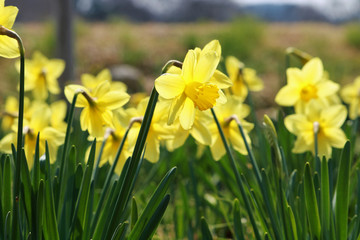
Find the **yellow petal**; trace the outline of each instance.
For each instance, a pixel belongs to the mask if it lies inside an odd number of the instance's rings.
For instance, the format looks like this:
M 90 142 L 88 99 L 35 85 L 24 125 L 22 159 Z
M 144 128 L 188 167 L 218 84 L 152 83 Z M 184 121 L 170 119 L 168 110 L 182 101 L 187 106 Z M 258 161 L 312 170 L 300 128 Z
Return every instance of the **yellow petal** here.
M 167 73 L 179 75 L 183 74 L 182 73 L 182 69 L 175 66 L 172 66 L 168 69 Z
M 177 96 L 174 100 L 173 99 L 170 108 L 167 123 L 169 125 L 170 125 L 177 119 L 179 114 L 182 110 L 184 105 L 185 99 L 186 101 L 186 96 L 185 94 L 181 94 L 178 98 Z
M 203 83 L 209 81 L 210 79 L 213 75 L 215 71 L 220 60 L 220 56 L 218 52 L 214 51 L 208 51 L 206 52 L 201 52 L 200 58 L 199 61 L 196 66 L 193 78 L 193 80 L 199 82 Z
M 197 141 L 202 144 L 207 145 L 211 145 L 212 139 L 212 137 L 208 126 L 206 123 L 198 121 L 195 121 L 193 127 L 190 131 L 190 133 L 194 138 Z
M 221 139 L 218 135 L 213 144 L 210 148 L 213 158 L 217 161 L 221 159 L 221 157 L 225 155 L 225 148 Z
M 202 48 L 202 52 L 201 55 L 204 52 L 210 51 L 214 51 L 218 53 L 221 57 L 221 46 L 218 40 L 212 40 L 212 41 L 205 45 L 203 49 Z
M 229 131 L 229 135 L 228 137 L 234 149 L 243 155 L 248 155 L 248 153 L 246 149 L 244 141 L 240 133 L 237 125 L 236 124 L 232 124 L 230 127 Z M 251 147 L 251 140 L 246 131 L 245 132 L 245 136 L 248 143 Z
M 318 144 L 318 154 L 321 159 L 324 155 L 327 159 L 331 158 L 331 155 L 332 149 L 329 142 L 328 141 L 324 141 L 320 138 L 319 137 Z
M 184 91 L 185 87 L 185 83 L 181 77 L 180 75 L 170 74 L 167 73 L 162 75 L 155 80 L 155 87 L 160 96 L 166 99 L 170 99 L 174 98 L 178 96 Z
M 326 127 L 341 127 L 346 119 L 347 115 L 347 111 L 344 105 L 337 105 L 336 106 L 332 106 L 328 108 L 322 110 L 322 111 L 320 116 L 322 120 L 326 125 Z
M 357 98 L 359 93 L 359 88 L 358 88 L 352 84 L 347 84 L 349 85 L 344 86 L 340 92 L 341 98 L 342 98 L 344 102 L 349 104 L 352 100 L 353 98 Z
M 216 100 L 216 104 L 225 104 L 227 102 L 227 98 L 223 92 L 224 91 L 220 90 L 218 92 L 219 96 Z
M 15 21 L 16 17 L 18 13 L 18 8 L 13 6 L 8 6 L 6 7 L 0 8 L 0 25 L 1 25 L 8 29 L 11 29 Z
M 343 131 L 339 128 L 326 128 L 324 129 L 323 130 L 324 134 L 329 141 L 330 145 L 337 148 L 343 148 L 347 140 L 347 139 Z
M 98 99 L 97 104 L 101 107 L 108 108 L 106 109 L 114 110 L 121 107 L 127 103 L 129 101 L 130 97 L 127 93 L 118 91 L 110 91 L 112 92 L 108 92 Z
M 213 83 L 220 89 L 228 88 L 228 87 L 232 86 L 232 82 L 230 78 L 223 73 L 216 69 L 211 80 L 212 84 Z
M 65 96 L 70 103 L 72 103 L 73 99 L 74 96 L 76 92 L 81 92 L 79 91 L 87 92 L 87 89 L 84 87 L 80 85 L 70 84 L 72 85 L 67 85 L 64 90 Z M 81 94 L 79 94 L 76 101 L 76 107 L 85 107 L 89 105 L 88 102 L 85 97 Z
M 313 153 L 314 144 L 313 146 L 313 141 L 309 143 L 306 139 L 300 136 L 295 140 L 294 147 L 293 146 L 292 152 L 297 153 L 303 153 L 307 151 L 312 151 Z
M 183 109 L 182 110 L 179 117 L 180 123 L 183 128 L 183 129 L 188 130 L 191 128 L 194 122 L 196 109 L 192 100 L 188 98 L 186 98 Z
M 185 83 L 188 83 L 193 81 L 193 77 L 194 69 L 196 65 L 196 56 L 194 50 L 189 50 L 184 60 L 182 68 L 182 78 L 184 79 Z
M 285 118 L 284 121 L 286 128 L 292 133 L 296 135 L 303 131 L 310 130 L 312 131 L 313 126 L 312 123 L 307 120 L 306 116 L 305 116 L 301 114 L 292 114 L 294 115 L 290 115 Z
M 287 85 L 280 89 L 275 98 L 275 102 L 280 105 L 283 106 L 293 106 L 299 99 L 299 93 L 298 89 L 290 85 Z
M 321 80 L 323 76 L 323 65 L 320 59 L 318 58 L 314 58 L 312 59 L 306 63 L 302 69 L 302 70 L 304 74 L 304 78 L 308 81 L 315 83 Z
M 154 163 L 158 161 L 159 160 L 160 152 L 160 143 L 155 138 L 151 138 L 151 135 L 149 135 L 147 139 L 145 153 L 144 157 L 149 161 L 152 163 Z
M 319 82 L 316 86 L 317 88 L 317 93 L 320 98 L 323 97 L 329 96 L 335 94 L 340 88 L 339 84 L 333 82 L 329 80 Z
M 6 36 L 0 35 L 0 55 L 1 57 L 10 58 L 14 58 L 19 57 L 20 53 L 19 54 L 18 44 L 16 40 L 8 37 Z
M 287 79 L 287 83 L 290 85 L 298 85 L 303 82 L 304 82 L 304 78 L 303 73 L 300 69 L 296 68 L 288 68 L 286 71 Z

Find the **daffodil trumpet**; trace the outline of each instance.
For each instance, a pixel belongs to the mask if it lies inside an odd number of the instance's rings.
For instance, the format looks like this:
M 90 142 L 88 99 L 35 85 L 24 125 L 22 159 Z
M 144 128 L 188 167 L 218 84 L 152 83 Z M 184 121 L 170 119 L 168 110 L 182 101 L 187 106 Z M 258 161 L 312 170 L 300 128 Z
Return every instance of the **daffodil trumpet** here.
M 249 201 L 246 194 L 245 189 L 244 187 L 234 159 L 229 146 L 225 137 L 225 135 L 218 120 L 214 110 L 211 107 L 211 112 L 213 116 L 214 120 L 216 124 L 227 154 L 230 161 L 231 167 L 233 170 L 235 177 L 245 204 L 245 207 L 249 215 L 250 221 L 253 227 L 254 231 L 255 237 L 257 240 L 261 239 L 255 220 L 252 211 Z
M 21 150 L 23 146 L 23 124 L 24 102 L 24 97 L 25 61 L 25 57 L 23 44 L 21 39 L 19 35 L 14 31 L 8 29 L 3 26 L 0 26 L 0 35 L 4 35 L 16 40 L 18 44 L 20 55 L 20 78 L 19 101 L 18 125 L 17 138 L 17 151 L 15 169 L 16 167 L 15 174 L 14 192 L 13 201 L 12 236 L 14 240 L 17 234 L 18 220 L 18 213 L 17 213 L 19 201 L 15 200 L 19 198 L 20 186 L 20 181 L 21 159 L 22 157 Z

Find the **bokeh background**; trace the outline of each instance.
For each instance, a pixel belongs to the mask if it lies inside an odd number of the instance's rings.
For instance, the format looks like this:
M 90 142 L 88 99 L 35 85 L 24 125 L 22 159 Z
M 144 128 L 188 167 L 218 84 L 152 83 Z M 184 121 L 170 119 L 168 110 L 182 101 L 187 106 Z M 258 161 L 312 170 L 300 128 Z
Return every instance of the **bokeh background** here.
M 35 50 L 39 50 L 49 58 L 64 58 L 67 63 L 66 70 L 61 79 L 61 85 L 79 80 L 82 73 L 96 74 L 104 68 L 109 68 L 113 75 L 113 80 L 123 81 L 128 84 L 130 92 L 149 91 L 164 64 L 171 59 L 183 60 L 187 49 L 202 46 L 212 39 L 219 39 L 222 46 L 223 56 L 234 55 L 250 67 L 256 69 L 260 77 L 264 80 L 265 88 L 261 93 L 255 95 L 256 104 L 261 114 L 274 106 L 274 96 L 285 80 L 285 50 L 289 47 L 296 47 L 322 59 L 325 68 L 329 73 L 330 79 L 343 84 L 351 81 L 360 74 L 360 0 L 198 0 L 38 0 L 24 1 L 18 0 L 7 0 L 5 4 L 18 6 L 19 12 L 14 28 L 22 37 L 25 45 L 27 58 L 30 58 Z M 15 67 L 15 61 L 2 59 L 0 63 L 0 105 L 7 95 L 17 95 L 16 91 L 17 73 Z M 295 60 L 290 63 L 294 66 L 301 64 Z

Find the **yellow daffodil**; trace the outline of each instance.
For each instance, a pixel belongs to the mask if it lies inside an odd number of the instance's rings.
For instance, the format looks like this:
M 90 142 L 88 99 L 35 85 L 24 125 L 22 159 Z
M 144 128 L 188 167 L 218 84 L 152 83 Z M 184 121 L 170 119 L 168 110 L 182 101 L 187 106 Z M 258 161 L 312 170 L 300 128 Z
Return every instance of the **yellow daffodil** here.
M 301 113 L 304 111 L 305 107 L 311 100 L 322 102 L 318 104 L 327 104 L 339 89 L 339 85 L 329 80 L 324 78 L 324 74 L 323 65 L 319 58 L 313 58 L 305 64 L 301 70 L 297 68 L 291 68 L 287 69 L 287 85 L 280 89 L 280 90 L 276 96 L 275 101 L 278 104 L 282 106 L 295 106 L 295 110 L 297 113 Z
M 211 108 L 218 103 L 226 103 L 226 98 L 221 89 L 231 87 L 231 81 L 226 75 L 216 70 L 221 56 L 221 46 L 217 40 L 214 40 L 209 43 L 201 50 L 197 48 L 194 50 L 189 50 L 184 60 L 181 71 L 165 73 L 155 80 L 155 87 L 161 97 L 172 101 L 169 111 L 168 124 L 172 124 L 177 117 L 179 117 L 181 126 L 186 130 L 190 129 L 194 122 L 196 109 L 203 111 Z
M 52 114 L 49 107 L 45 108 L 40 104 L 36 104 L 33 109 L 31 119 L 24 119 L 24 130 L 23 128 L 25 142 L 24 143 L 24 148 L 29 168 L 31 169 L 33 165 L 33 155 L 35 151 L 36 140 L 39 132 L 40 134 L 39 144 L 40 156 L 45 153 L 45 141 L 49 142 L 48 143 L 50 156 L 50 161 L 52 164 L 55 160 L 58 147 L 63 143 L 65 137 L 65 133 L 58 130 L 50 126 L 51 116 Z M 15 123 L 13 126 L 13 132 L 5 136 L 0 142 L 0 149 L 8 153 L 12 152 L 11 151 L 11 143 L 16 144 L 17 139 L 16 137 L 17 127 Z
M 48 96 L 48 92 L 56 95 L 60 93 L 60 89 L 58 83 L 58 79 L 63 72 L 65 67 L 65 62 L 60 59 L 48 59 L 43 55 L 39 52 L 35 52 L 32 59 L 27 60 L 25 71 L 25 91 L 31 91 L 35 99 L 45 100 Z M 18 61 L 17 66 L 18 71 L 20 68 L 20 63 Z
M 50 105 L 51 115 L 50 123 L 52 127 L 62 132 L 65 132 L 67 127 L 67 123 L 64 121 L 66 116 L 67 110 L 67 106 L 65 101 L 61 100 L 54 102 Z
M 340 92 L 341 97 L 345 103 L 349 104 L 349 116 L 351 119 L 355 119 L 359 116 L 360 112 L 360 76 L 358 77 L 357 77 L 353 83 L 345 85 Z
M 88 130 L 90 135 L 97 137 L 102 137 L 104 134 L 103 127 L 104 125 L 111 126 L 112 122 L 113 115 L 112 111 L 121 107 L 127 103 L 130 97 L 125 91 L 112 90 L 109 81 L 101 81 L 92 91 L 80 85 L 69 85 L 65 87 L 65 95 L 68 101 L 71 102 L 75 93 L 78 92 L 82 92 L 78 96 L 75 107 L 83 108 L 80 117 L 80 121 L 81 127 L 83 131 Z
M 149 130 L 146 142 L 146 148 L 144 158 L 153 163 L 157 162 L 159 160 L 160 152 L 160 145 L 161 141 L 169 140 L 174 138 L 174 126 L 168 126 L 166 122 L 166 112 L 168 108 L 168 104 L 165 102 L 158 102 L 156 106 L 155 110 Z M 149 99 L 147 98 L 140 102 L 136 109 L 130 108 L 126 110 L 131 116 L 136 117 L 143 116 L 145 112 L 147 104 Z M 134 146 L 140 130 L 140 123 L 134 123 L 131 129 L 130 129 L 128 137 L 130 146 Z
M 17 41 L 14 39 L 4 35 L 0 35 L 0 56 L 7 58 L 15 58 L 19 56 L 19 50 Z M 5 8 L 4 1 L 5 0 L 0 0 L 0 26 L 2 26 L 8 29 L 12 29 L 14 23 L 18 12 L 18 8 L 13 6 L 6 6 Z
M 231 80 L 233 84 L 231 90 L 234 95 L 239 96 L 243 101 L 247 97 L 248 93 L 248 89 L 252 91 L 261 91 L 264 86 L 262 81 L 257 75 L 255 70 L 250 68 L 245 68 L 244 64 L 236 58 L 232 56 L 226 58 L 225 66 Z
M 190 135 L 195 139 L 198 144 L 202 145 L 211 145 L 211 134 L 210 130 L 208 126 L 214 121 L 211 115 L 208 111 L 202 111 L 196 110 L 195 116 L 194 123 L 192 128 L 188 130 L 183 129 L 180 124 L 179 120 L 176 120 L 173 125 L 175 132 L 174 138 L 166 141 L 166 146 L 169 151 L 172 151 L 182 146 L 185 142 L 189 135 Z
M 14 122 L 18 117 L 18 101 L 16 97 L 10 96 L 6 98 L 5 105 L 5 109 L 1 112 L 2 118 L 2 127 L 3 131 L 7 132 L 12 129 L 10 128 L 13 126 Z M 31 118 L 31 114 L 30 109 L 31 109 L 30 105 L 31 105 L 30 101 L 26 96 L 24 99 L 24 117 L 25 119 L 29 119 Z
M 112 79 L 111 73 L 109 69 L 105 69 L 100 72 L 99 72 L 97 76 L 94 76 L 90 74 L 86 73 L 81 75 L 81 79 L 82 85 L 86 87 L 88 89 L 95 89 L 101 82 L 105 81 L 109 81 L 113 90 L 126 91 L 127 89 L 126 85 L 124 83 L 120 82 L 113 82 Z
M 311 101 L 305 108 L 304 114 L 294 114 L 286 117 L 284 121 L 286 127 L 289 131 L 297 136 L 296 142 L 292 151 L 295 153 L 302 153 L 306 151 L 310 151 L 314 154 L 314 131 L 318 131 L 318 149 L 319 157 L 326 156 L 327 159 L 331 157 L 332 147 L 339 148 L 343 147 L 347 139 L 341 127 L 347 116 L 346 108 L 342 105 L 328 106 L 320 104 L 315 101 Z
M 246 137 L 247 142 L 250 144 L 251 140 L 248 133 L 253 129 L 254 125 L 244 120 L 244 118 L 248 116 L 250 112 L 250 107 L 242 103 L 241 98 L 234 96 L 230 96 L 227 103 L 222 106 L 217 107 L 213 108 L 217 116 L 219 122 L 222 127 L 224 134 L 227 139 L 231 144 L 235 150 L 244 155 L 248 154 L 243 140 L 236 121 L 230 121 L 231 117 L 235 116 L 240 122 L 244 130 Z M 214 120 L 210 128 L 212 135 L 212 143 L 210 148 L 212 155 L 215 160 L 219 160 L 226 152 L 225 148 L 216 125 Z
M 102 155 L 99 163 L 99 167 L 101 167 L 107 163 L 113 164 L 117 153 L 123 138 L 128 127 L 130 122 L 130 116 L 123 108 L 118 110 L 114 111 L 113 128 L 108 127 L 105 131 L 104 138 L 97 138 L 96 152 L 96 156 L 98 155 L 100 148 L 102 144 L 102 141 L 106 141 L 104 147 Z M 134 146 L 129 146 L 128 140 L 126 140 L 123 147 L 121 154 L 120 153 L 119 159 L 115 168 L 115 171 L 119 176 L 121 172 L 127 158 L 131 156 Z M 92 141 L 95 139 L 89 135 L 89 140 Z M 86 154 L 88 155 L 90 151 L 90 146 Z

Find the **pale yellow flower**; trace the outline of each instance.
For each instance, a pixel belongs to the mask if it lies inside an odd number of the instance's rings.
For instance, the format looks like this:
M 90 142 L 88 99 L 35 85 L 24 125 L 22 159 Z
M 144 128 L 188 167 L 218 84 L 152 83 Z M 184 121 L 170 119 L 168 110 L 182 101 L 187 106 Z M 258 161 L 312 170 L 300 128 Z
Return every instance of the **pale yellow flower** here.
M 276 96 L 275 101 L 278 104 L 282 106 L 295 106 L 295 111 L 298 113 L 302 113 L 308 103 L 312 100 L 318 101 L 320 105 L 321 104 L 328 104 L 339 89 L 339 85 L 329 80 L 324 78 L 324 74 L 323 65 L 319 58 L 313 58 L 305 64 L 301 70 L 297 68 L 291 68 L 287 69 L 287 85 L 280 89 L 280 90 Z
M 92 90 L 96 88 L 101 82 L 106 81 L 110 82 L 111 86 L 111 89 L 116 90 L 123 91 L 127 91 L 127 89 L 126 85 L 122 82 L 113 82 L 112 79 L 111 73 L 109 69 L 104 69 L 95 76 L 92 75 L 87 73 L 81 75 L 81 79 L 82 85 L 86 87 L 87 89 Z
M 1 114 L 2 118 L 2 127 L 3 131 L 7 132 L 12 129 L 10 128 L 13 126 L 14 122 L 18 117 L 18 101 L 16 97 L 11 96 L 7 97 L 5 103 L 5 107 Z M 30 110 L 29 112 L 30 105 L 30 101 L 26 96 L 24 99 L 24 118 L 26 119 L 30 119 L 31 115 Z
M 20 55 L 17 41 L 14 39 L 4 35 L 0 35 L 0 55 L 1 57 L 10 58 L 15 58 L 19 56 Z M 18 8 L 13 6 L 6 6 L 5 8 L 4 1 L 5 0 L 0 0 L 0 26 L 4 26 L 6 28 L 11 30 L 15 21 L 18 12 Z
M 248 90 L 253 91 L 261 91 L 264 86 L 262 81 L 257 75 L 255 70 L 250 68 L 245 68 L 245 65 L 236 58 L 232 56 L 226 57 L 225 65 L 226 69 L 233 84 L 231 88 L 231 93 L 239 97 L 243 100 L 248 96 Z
M 351 119 L 355 119 L 359 116 L 360 112 L 360 76 L 355 79 L 353 83 L 345 85 L 340 92 L 341 97 L 345 103 L 349 104 L 349 116 Z
M 347 116 L 346 108 L 342 105 L 328 106 L 320 104 L 315 101 L 311 101 L 305 108 L 304 114 L 294 114 L 286 117 L 284 121 L 286 127 L 289 131 L 297 136 L 296 142 L 292 151 L 295 153 L 302 153 L 310 150 L 314 154 L 315 150 L 314 143 L 314 130 L 318 130 L 318 151 L 320 159 L 323 156 L 329 159 L 331 157 L 332 147 L 339 148 L 343 147 L 347 139 L 341 128 Z
M 112 90 L 109 81 L 101 81 L 92 91 L 80 85 L 69 85 L 65 87 L 65 95 L 69 102 L 72 102 L 74 94 L 77 92 L 82 92 L 78 96 L 75 107 L 83 108 L 80 117 L 80 121 L 81 127 L 83 131 L 88 130 L 90 135 L 94 137 L 101 137 L 104 135 L 103 126 L 112 126 L 112 121 L 113 115 L 112 111 L 117 109 L 121 107 L 127 103 L 130 97 L 126 92 L 117 90 Z
M 245 145 L 237 124 L 235 120 L 229 121 L 230 117 L 235 116 L 240 122 L 244 130 L 246 137 L 247 142 L 251 145 L 251 140 L 248 135 L 255 125 L 243 119 L 248 116 L 250 112 L 250 107 L 242 103 L 241 98 L 234 96 L 228 96 L 228 102 L 222 106 L 216 107 L 214 109 L 219 122 L 223 130 L 224 134 L 226 138 L 231 144 L 235 150 L 244 155 L 248 155 Z M 213 122 L 210 127 L 212 135 L 212 143 L 210 148 L 212 155 L 215 160 L 219 160 L 226 152 L 224 145 L 215 122 Z
M 32 91 L 33 97 L 36 99 L 45 100 L 48 96 L 48 92 L 49 92 L 55 95 L 60 93 L 60 89 L 58 83 L 58 79 L 64 71 L 65 67 L 65 62 L 60 59 L 48 59 L 43 55 L 39 52 L 35 52 L 32 59 L 28 59 L 26 63 L 25 70 L 25 91 Z M 20 64 L 19 61 L 16 65 L 18 70 L 20 70 Z
M 221 46 L 217 40 L 214 40 L 209 43 L 201 50 L 197 48 L 194 50 L 189 50 L 184 60 L 181 71 L 177 72 L 169 72 L 162 75 L 155 80 L 155 87 L 161 97 L 165 99 L 172 100 L 169 111 L 168 124 L 172 124 L 179 116 L 181 126 L 186 130 L 190 129 L 193 125 L 194 122 L 196 109 L 203 111 L 211 108 L 218 103 L 226 103 L 226 98 L 221 89 L 231 87 L 231 81 L 226 75 L 216 70 L 221 56 Z

